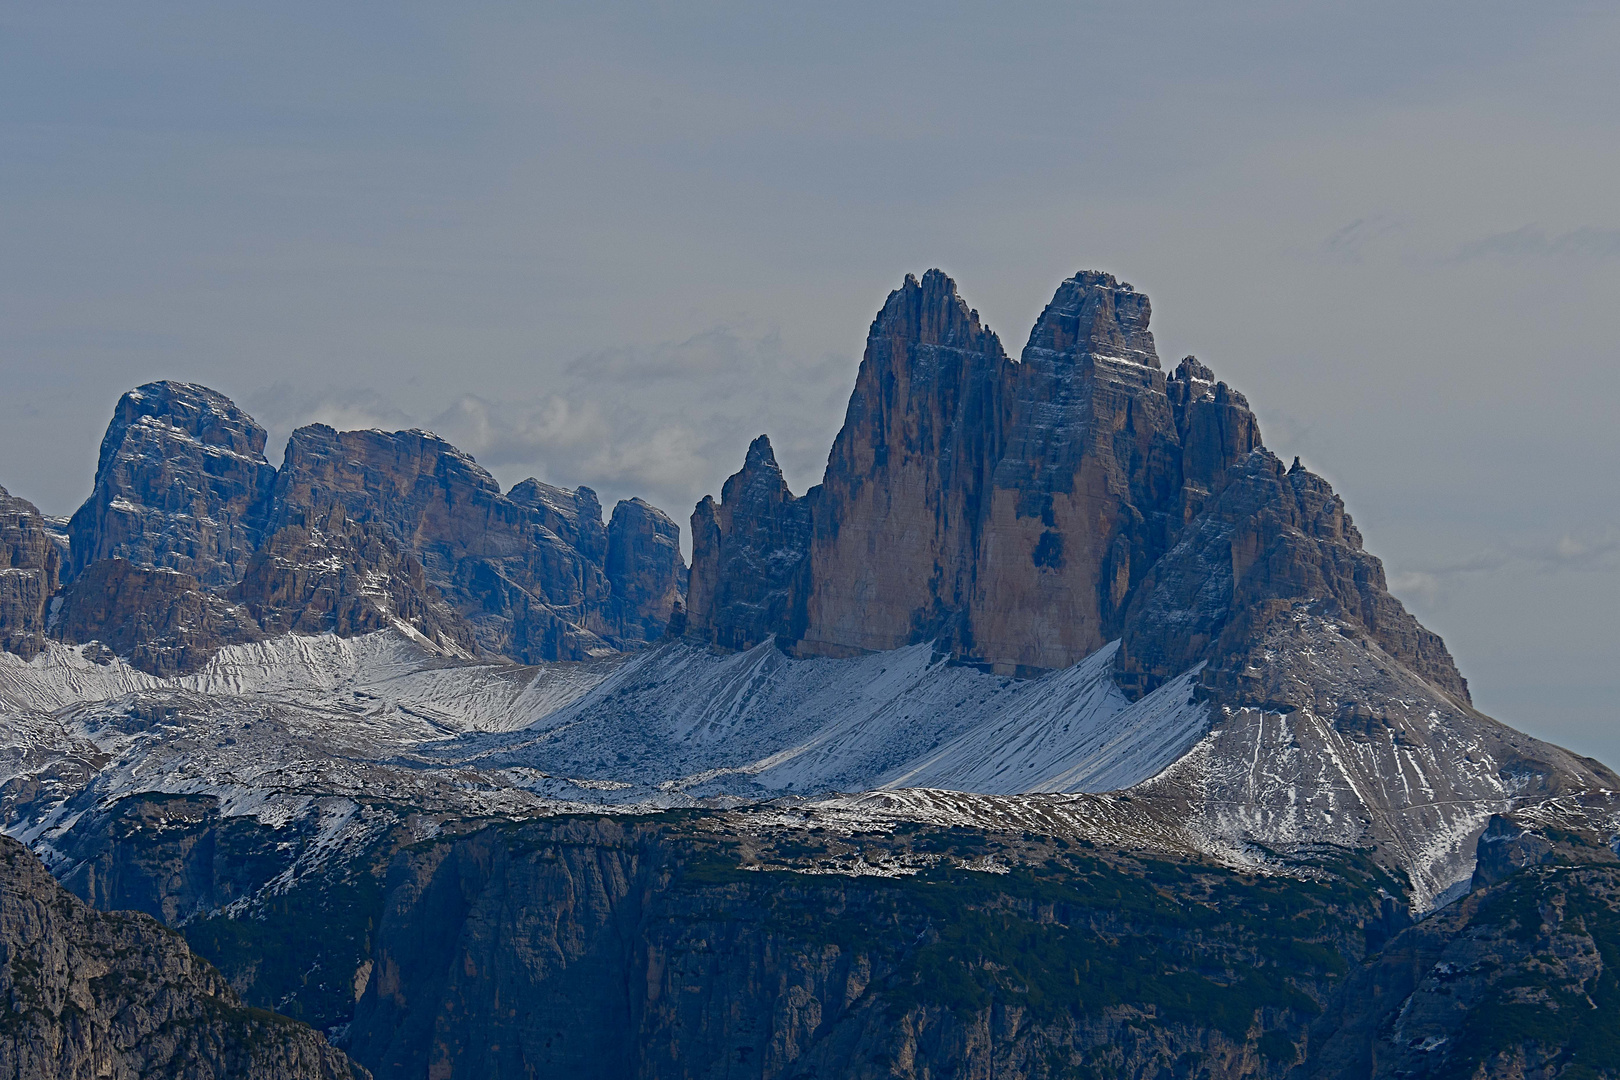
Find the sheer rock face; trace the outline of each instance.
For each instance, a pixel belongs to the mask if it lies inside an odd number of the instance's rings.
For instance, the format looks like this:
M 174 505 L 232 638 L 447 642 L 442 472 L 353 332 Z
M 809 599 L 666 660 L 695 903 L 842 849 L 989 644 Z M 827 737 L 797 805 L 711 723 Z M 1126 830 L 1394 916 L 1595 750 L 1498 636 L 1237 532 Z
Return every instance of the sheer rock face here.
M 265 431 L 228 400 L 205 387 L 163 381 L 141 387 L 121 397 L 101 450 L 94 494 L 70 521 L 71 553 L 52 634 L 71 643 L 98 641 L 157 675 L 195 670 L 222 646 L 286 632 L 355 634 L 401 624 L 444 650 L 502 655 L 522 662 L 587 658 L 660 638 L 685 585 L 676 525 L 640 500 L 621 504 L 607 527 L 596 494 L 527 480 L 508 493 L 467 455 L 428 432 L 337 431 L 317 424 L 294 432 L 279 472 L 264 460 Z M 0 506 L 0 536 L 11 564 L 0 577 L 0 643 L 26 656 L 37 653 L 56 584 L 57 546 L 46 521 L 25 504 L 8 498 Z
M 242 581 L 232 590 L 231 598 L 243 602 L 256 623 L 269 635 L 284 633 L 356 635 L 404 624 L 442 650 L 469 652 L 476 646 L 469 629 L 428 582 L 420 562 L 402 548 L 381 523 L 358 523 L 334 514 L 313 526 L 287 525 L 271 535 L 250 562 Z
M 1470 705 L 1468 690 L 1441 638 L 1421 626 L 1388 591 L 1381 563 L 1363 549 L 1362 538 L 1328 482 L 1298 465 L 1286 470 L 1271 452 L 1258 448 L 1231 470 L 1224 488 L 1186 528 L 1176 546 L 1157 563 L 1133 598 L 1123 631 L 1121 672 L 1142 678 L 1145 689 L 1202 661 L 1209 664 L 1205 682 L 1252 701 L 1264 680 L 1258 651 L 1274 626 L 1290 626 L 1302 615 L 1354 621 L 1382 651 L 1463 706 Z M 1302 684 L 1285 690 L 1278 684 L 1268 702 L 1316 708 L 1315 695 Z
M 1260 442 L 1248 403 L 1190 357 L 1166 380 L 1154 349 L 1147 298 L 1106 274 L 1084 272 L 1063 283 L 1035 326 L 1019 362 L 1013 363 L 942 272 L 932 271 L 892 293 L 874 323 L 843 427 L 834 444 L 824 483 L 806 497 L 814 539 L 799 595 L 779 624 L 726 625 L 721 614 L 704 637 L 750 645 L 774 633 L 800 654 L 838 655 L 934 640 L 960 657 L 1007 671 L 1068 666 L 1118 635 L 1129 594 L 1188 520 L 1223 483 L 1227 468 Z M 707 599 L 694 568 L 693 623 Z M 714 516 L 699 508 L 694 530 Z M 716 590 L 748 588 L 738 582 L 713 585 Z
M 228 586 L 238 580 L 261 538 L 275 471 L 264 458 L 265 430 L 221 394 L 197 385 L 168 381 L 146 384 L 122 396 L 101 446 L 93 493 L 70 520 L 69 580 L 102 559 L 124 559 L 139 566 L 173 570 L 191 576 L 210 589 Z
M 0 1000 L 5 1003 L 5 1020 L 0 1025 L 0 1074 L 25 1080 L 92 1077 L 183 1076 L 200 1080 L 279 1080 L 360 1078 L 368 1075 L 308 1027 L 264 1011 L 246 1009 L 218 972 L 192 955 L 181 938 L 144 915 L 96 912 L 66 892 L 27 849 L 12 839 L 0 836 Z
M 1009 673 L 1066 667 L 1121 636 L 1120 682 L 1137 693 L 1202 662 L 1207 686 L 1224 687 L 1232 702 L 1252 702 L 1254 646 L 1303 611 L 1361 628 L 1378 649 L 1468 711 L 1468 690 L 1439 637 L 1421 627 L 1388 592 L 1383 574 L 1326 482 L 1300 469 L 1287 473 L 1264 448 L 1248 402 L 1191 356 L 1166 377 L 1154 349 L 1147 298 L 1105 273 L 1081 273 L 1063 283 L 1034 326 L 1019 362 L 1011 362 L 944 274 L 935 270 L 893 292 L 872 326 L 862 367 L 822 485 L 796 500 L 754 444 L 744 470 L 728 481 L 719 506 L 706 499 L 695 514 L 690 636 L 734 649 L 771 638 L 799 655 L 843 655 L 933 641 L 963 659 Z M 1295 671 L 1288 694 L 1311 706 L 1315 676 Z
M 624 647 L 659 640 L 684 596 L 686 571 L 679 544 L 679 526 L 660 510 L 638 498 L 618 502 L 608 526 L 604 567 L 612 592 L 602 616 L 603 635 Z
M 32 504 L 0 488 L 0 649 L 30 659 L 44 649 L 50 600 L 59 587 L 61 552 L 49 533 L 47 523 Z
M 597 497 L 588 487 L 570 491 L 529 479 L 504 496 L 497 482 L 468 456 L 429 432 L 338 431 L 318 424 L 294 432 L 275 487 L 276 523 L 332 513 L 337 507 L 357 522 L 379 524 L 422 562 L 427 580 L 471 627 L 479 648 L 526 662 L 554 659 L 580 659 L 614 650 L 614 643 L 591 628 L 609 597 L 612 589 L 604 568 L 608 539 Z
M 144 672 L 165 677 L 196 671 L 223 646 L 262 640 L 266 635 L 248 609 L 202 587 L 196 577 L 173 570 L 139 566 L 121 558 L 93 562 L 62 592 L 52 634 L 69 643 L 99 642 Z
M 798 651 L 837 655 L 866 650 L 886 650 L 931 637 L 972 647 L 972 599 L 994 464 L 1001 455 L 1006 417 L 1005 386 L 1009 365 L 998 339 L 957 296 L 955 285 L 942 273 L 931 270 L 920 282 L 910 277 L 890 297 L 872 325 L 866 352 L 843 426 L 833 446 L 814 516 L 806 629 Z
M 730 649 L 744 649 L 775 636 L 784 643 L 802 636 L 811 542 L 811 499 L 794 497 L 788 489 L 768 438 L 762 435 L 750 445 L 743 469 L 726 481 L 718 504 L 709 496 L 699 503 L 692 516 L 693 560 L 688 597 L 688 637 Z

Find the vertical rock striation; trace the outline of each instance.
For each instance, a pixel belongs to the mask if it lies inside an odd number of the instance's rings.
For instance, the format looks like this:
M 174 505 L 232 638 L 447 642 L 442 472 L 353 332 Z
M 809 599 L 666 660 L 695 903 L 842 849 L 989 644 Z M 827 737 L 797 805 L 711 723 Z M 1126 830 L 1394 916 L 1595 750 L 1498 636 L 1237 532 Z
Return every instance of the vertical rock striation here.
M 1187 526 L 1175 547 L 1158 562 L 1133 597 L 1123 630 L 1121 670 L 1149 688 L 1201 661 L 1210 665 L 1204 682 L 1244 699 L 1278 701 L 1273 691 L 1262 692 L 1261 664 L 1256 662 L 1265 644 L 1303 615 L 1347 621 L 1360 626 L 1383 651 L 1463 707 L 1471 703 L 1467 687 L 1440 637 L 1425 628 L 1388 592 L 1381 562 L 1363 549 L 1361 536 L 1328 483 L 1296 463 L 1289 470 L 1269 451 L 1257 447 L 1231 470 L 1222 489 Z M 1314 696 L 1285 692 L 1280 700 L 1295 706 L 1315 706 Z
M 638 498 L 617 502 L 608 526 L 604 569 L 612 592 L 603 615 L 604 635 L 624 648 L 658 640 L 686 593 L 686 568 L 680 550 L 678 525 L 659 509 Z
M 469 627 L 480 649 L 527 662 L 591 657 L 656 638 L 667 620 L 682 569 L 678 548 L 644 513 L 628 509 L 618 551 L 624 586 L 636 595 L 617 595 L 607 567 L 611 538 L 594 491 L 561 489 L 530 478 L 503 495 L 497 482 L 468 456 L 429 432 L 338 431 L 316 424 L 294 432 L 274 490 L 277 523 L 333 513 L 337 507 L 356 522 L 377 524 L 421 561 L 427 580 Z M 633 534 L 637 518 L 647 519 L 645 545 Z M 639 563 L 646 580 L 635 580 L 631 568 Z
M 688 637 L 741 649 L 771 638 L 796 655 L 846 655 L 932 641 L 961 659 L 1011 674 L 1070 665 L 1123 636 L 1119 678 L 1138 694 L 1201 662 L 1211 665 L 1205 682 L 1241 697 L 1254 691 L 1247 647 L 1267 636 L 1270 623 L 1301 606 L 1365 628 L 1369 640 L 1466 710 L 1468 691 L 1443 644 L 1389 595 L 1383 574 L 1326 482 L 1300 469 L 1287 473 L 1263 447 L 1248 401 L 1190 355 L 1166 376 L 1149 330 L 1149 299 L 1106 273 L 1083 272 L 1062 283 L 1034 326 L 1017 363 L 1013 361 L 937 269 L 893 292 L 872 324 L 861 369 L 822 484 L 795 500 L 759 441 L 716 503 L 706 498 L 693 516 L 694 554 Z
M 864 650 L 885 650 L 930 637 L 974 652 L 973 600 L 994 469 L 1003 449 L 1006 424 L 1006 376 L 1010 368 L 999 340 L 961 300 L 952 281 L 936 269 L 894 291 L 872 325 L 865 357 L 815 505 L 806 627 L 798 651 L 834 655 Z
M 693 561 L 688 597 L 688 637 L 724 648 L 745 649 L 775 636 L 784 644 L 802 636 L 810 561 L 811 500 L 791 495 L 768 438 L 762 435 L 750 445 L 743 469 L 724 482 L 720 503 L 707 496 L 692 515 Z
M 872 325 L 860 373 L 822 485 L 805 496 L 812 540 L 800 593 L 776 625 L 734 623 L 710 596 L 751 587 L 695 568 L 690 620 L 706 639 L 743 648 L 773 634 L 801 655 L 838 655 L 934 640 L 960 657 L 1008 671 L 1067 666 L 1119 635 L 1129 595 L 1185 524 L 1225 482 L 1226 470 L 1259 444 L 1258 428 L 1246 402 L 1190 357 L 1167 380 L 1155 352 L 1146 297 L 1104 273 L 1081 273 L 1064 282 L 1037 322 L 1018 362 L 1011 361 L 945 275 L 936 269 L 894 291 Z M 721 520 L 719 541 L 703 544 L 706 553 L 737 545 Z M 694 520 L 695 535 L 720 519 L 701 506 Z M 758 515 L 744 512 L 745 532 Z
M 585 658 L 644 645 L 661 637 L 685 589 L 677 525 L 640 499 L 623 502 L 607 526 L 596 494 L 527 480 L 508 493 L 470 457 L 427 431 L 339 431 L 316 424 L 294 431 L 279 471 L 264 460 L 265 430 L 227 399 L 203 386 L 159 381 L 123 395 L 102 444 L 93 493 L 70 521 L 66 589 L 56 596 L 59 553 L 45 521 L 29 505 L 0 494 L 0 542 L 7 544 L 0 580 L 0 646 L 28 657 L 42 648 L 51 602 L 57 605 L 51 632 L 68 643 L 100 642 L 154 674 L 194 671 L 221 647 L 286 632 L 356 634 L 394 625 L 450 652 L 502 656 L 522 662 Z
M 68 578 L 75 578 L 93 563 L 113 558 L 190 575 L 208 588 L 226 586 L 238 580 L 262 536 L 275 471 L 264 458 L 265 430 L 224 396 L 199 385 L 165 381 L 143 385 L 120 398 L 101 446 L 93 493 L 71 518 Z
M 59 587 L 61 553 L 47 530 L 47 523 L 32 504 L 0 488 L 0 649 L 30 659 L 45 647 L 50 600 Z

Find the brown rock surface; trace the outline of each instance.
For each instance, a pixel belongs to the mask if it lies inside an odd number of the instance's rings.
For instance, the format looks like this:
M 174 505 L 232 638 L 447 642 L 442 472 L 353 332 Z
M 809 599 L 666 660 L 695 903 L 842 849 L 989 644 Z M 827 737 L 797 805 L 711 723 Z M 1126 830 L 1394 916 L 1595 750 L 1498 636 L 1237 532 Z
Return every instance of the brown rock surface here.
M 122 558 L 138 566 L 168 569 L 192 576 L 208 589 L 235 583 L 262 537 L 268 498 L 276 472 L 264 458 L 265 430 L 221 394 L 194 384 L 167 381 L 145 384 L 120 398 L 101 447 L 92 495 L 70 520 L 69 580 L 97 561 Z
M 977 647 L 973 604 L 993 471 L 1005 443 L 1007 362 L 999 340 L 958 297 L 954 283 L 937 269 L 893 292 L 872 325 L 865 356 L 815 504 L 806 630 L 797 647 L 801 653 L 846 654 L 852 651 L 891 649 L 919 639 L 938 638 L 972 654 Z
M 527 662 L 551 659 L 580 659 L 612 650 L 612 645 L 586 626 L 588 613 L 600 607 L 610 591 L 598 551 L 605 554 L 606 540 L 595 495 L 586 488 L 572 493 L 530 480 L 504 496 L 497 482 L 470 457 L 428 432 L 338 431 L 315 424 L 294 432 L 275 486 L 275 522 L 328 515 L 338 506 L 353 521 L 382 525 L 405 549 L 421 559 L 427 579 L 472 628 L 480 649 Z
M 621 504 L 607 527 L 595 492 L 524 481 L 507 494 L 472 458 L 428 432 L 335 431 L 318 424 L 294 432 L 279 472 L 263 459 L 265 431 L 230 401 L 206 387 L 164 381 L 140 387 L 121 397 L 102 445 L 94 492 L 67 525 L 73 543 L 56 635 L 69 642 L 99 641 L 155 674 L 194 670 L 222 646 L 286 632 L 364 633 L 403 621 L 439 646 L 526 661 L 583 659 L 659 639 L 685 587 L 677 526 L 640 499 Z M 9 522 L 6 573 L 0 583 L 0 641 L 29 656 L 38 651 L 55 577 L 44 561 L 56 558 L 48 524 L 28 505 L 7 499 L 2 519 Z
M 230 599 L 243 603 L 265 634 L 330 632 L 343 636 L 367 633 L 404 623 L 442 649 L 469 651 L 475 646 L 471 631 L 427 582 L 420 561 L 403 550 L 381 523 L 360 524 L 333 514 L 312 526 L 288 525 L 272 534 L 251 560 L 241 582 L 230 592 Z
M 124 559 L 106 559 L 91 564 L 60 594 L 61 604 L 51 631 L 54 637 L 71 644 L 98 642 L 143 671 L 163 677 L 196 671 L 224 645 L 262 640 L 266 636 L 248 609 L 203 588 L 196 578 L 173 570 L 138 566 Z
M 707 496 L 692 513 L 693 557 L 687 609 L 687 636 L 728 649 L 745 649 L 776 635 L 785 643 L 801 636 L 809 566 L 811 510 L 808 498 L 795 498 L 788 488 L 767 436 L 762 435 L 750 445 L 743 469 L 724 482 L 720 503 Z
M 694 563 L 689 607 L 691 636 L 736 649 L 771 638 L 800 655 L 844 655 L 933 640 L 962 659 L 1011 673 L 1068 666 L 1122 635 L 1121 682 L 1136 693 L 1205 661 L 1207 685 L 1226 685 L 1231 701 L 1256 702 L 1252 646 L 1300 607 L 1363 628 L 1380 650 L 1468 710 L 1468 690 L 1439 637 L 1421 627 L 1388 592 L 1383 573 L 1326 483 L 1302 470 L 1287 473 L 1263 448 L 1249 403 L 1191 356 L 1163 375 L 1148 327 L 1148 299 L 1105 273 L 1081 273 L 1063 283 L 1038 320 L 1018 363 L 1010 362 L 944 274 L 932 271 L 891 294 L 871 329 L 860 373 L 822 485 L 795 500 L 755 447 L 716 505 L 708 499 L 694 513 Z M 811 539 L 807 558 L 800 539 L 806 520 Z
M 190 1080 L 280 1080 L 360 1078 L 368 1075 L 309 1028 L 264 1010 L 246 1009 L 218 972 L 192 955 L 181 938 L 144 915 L 96 912 L 62 889 L 33 855 L 11 838 L 0 837 L 0 1075 L 26 1080 L 157 1077 L 184 1077 Z
M 59 586 L 61 553 L 47 530 L 47 524 L 34 506 L 0 488 L 0 649 L 30 659 L 45 648 L 49 603 Z
M 774 633 L 798 653 L 835 655 L 934 640 L 963 658 L 1008 671 L 1068 666 L 1118 635 L 1131 591 L 1260 436 L 1246 402 L 1190 357 L 1166 380 L 1154 350 L 1147 298 L 1106 274 L 1084 272 L 1064 282 L 1036 324 L 1019 362 L 1012 363 L 943 273 L 933 271 L 893 292 L 874 323 L 843 427 L 834 443 L 824 482 L 803 499 L 813 535 L 808 567 L 776 624 L 760 623 L 757 611 L 734 623 L 709 598 L 758 588 L 758 582 L 723 580 L 695 554 L 690 619 L 706 639 L 748 646 Z M 731 524 L 700 506 L 694 518 L 694 544 L 709 552 L 735 547 Z M 758 527 L 759 514 L 744 513 L 744 530 Z M 736 563 L 736 574 L 756 574 L 747 559 Z

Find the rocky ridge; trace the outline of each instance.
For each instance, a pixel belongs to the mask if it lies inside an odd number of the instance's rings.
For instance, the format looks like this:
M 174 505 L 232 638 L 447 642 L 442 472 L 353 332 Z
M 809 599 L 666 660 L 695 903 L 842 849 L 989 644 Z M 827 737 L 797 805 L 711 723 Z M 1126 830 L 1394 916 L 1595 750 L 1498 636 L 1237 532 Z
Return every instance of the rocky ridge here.
M 688 611 L 680 611 L 675 527 L 653 511 L 622 503 L 605 527 L 594 494 L 527 481 L 505 494 L 468 458 L 426 433 L 302 431 L 272 486 L 256 547 L 231 584 L 207 585 L 197 564 L 145 565 L 136 546 L 86 568 L 58 598 L 53 634 L 30 661 L 0 655 L 0 814 L 76 892 L 102 906 L 135 905 L 177 925 L 254 1000 L 331 1029 L 380 1072 L 671 1074 L 696 1061 L 738 1075 L 1448 1076 L 1582 1079 L 1611 1076 L 1576 1007 L 1609 1002 L 1620 776 L 1479 715 L 1443 643 L 1403 610 L 1330 486 L 1265 450 L 1247 402 L 1193 357 L 1161 371 L 1142 295 L 1102 273 L 1062 284 L 1015 363 L 937 271 L 896 291 L 879 315 L 824 484 L 793 496 L 763 436 L 719 495 L 697 506 Z M 681 637 L 626 656 L 611 650 L 649 642 L 667 619 Z
M 685 592 L 685 570 L 674 522 L 642 500 L 620 502 L 608 524 L 591 489 L 565 490 L 530 479 L 506 493 L 472 458 L 427 432 L 340 431 L 316 424 L 293 432 L 280 470 L 265 460 L 266 431 L 225 397 L 193 383 L 161 382 L 139 387 L 120 398 L 102 445 L 93 492 L 68 524 L 65 562 L 34 508 L 4 495 L 6 576 L 0 583 L 0 640 L 8 651 L 33 657 L 48 634 L 70 643 L 96 642 L 156 675 L 194 672 L 223 646 L 253 642 L 285 632 L 355 634 L 398 625 L 449 654 L 480 653 L 526 662 L 603 655 L 658 639 Z

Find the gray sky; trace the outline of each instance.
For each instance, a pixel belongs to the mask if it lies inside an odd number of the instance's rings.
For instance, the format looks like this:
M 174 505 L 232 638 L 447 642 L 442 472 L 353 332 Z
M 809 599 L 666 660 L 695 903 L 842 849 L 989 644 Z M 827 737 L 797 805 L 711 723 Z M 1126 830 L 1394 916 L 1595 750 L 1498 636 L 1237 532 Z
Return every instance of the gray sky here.
M 1151 295 L 1162 356 L 1195 352 L 1254 402 L 1268 444 L 1332 479 L 1404 600 L 1448 641 L 1486 712 L 1620 766 L 1620 433 L 1620 79 L 1620 16 L 1612 4 L 796 4 L 24 3 L 0 0 L 0 483 L 55 513 L 69 513 L 88 491 L 101 431 L 120 391 L 156 377 L 202 381 L 234 397 L 272 430 L 272 459 L 296 424 L 429 426 L 471 451 L 507 485 L 526 476 L 654 500 L 680 520 L 740 462 L 750 437 L 769 431 L 796 490 L 818 481 L 874 312 L 905 272 L 942 266 L 1015 354 L 1059 280 L 1081 268 L 1109 269 Z

